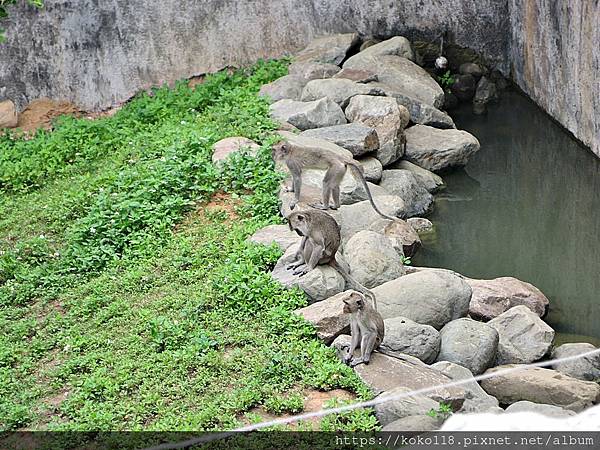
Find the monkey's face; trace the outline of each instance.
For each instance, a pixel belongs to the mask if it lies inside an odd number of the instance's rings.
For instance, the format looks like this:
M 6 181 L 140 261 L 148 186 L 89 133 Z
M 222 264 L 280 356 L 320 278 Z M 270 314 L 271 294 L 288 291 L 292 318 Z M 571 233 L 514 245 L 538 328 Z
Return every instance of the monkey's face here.
M 272 156 L 273 160 L 278 161 L 284 159 L 287 155 L 289 151 L 289 145 L 284 141 L 283 141 L 274 145 L 272 149 Z
M 360 310 L 364 307 L 364 298 L 361 294 L 354 292 L 347 298 L 343 299 L 344 306 L 343 307 L 343 313 L 354 313 Z
M 299 236 L 308 236 L 308 218 L 306 214 L 301 212 L 292 212 L 288 217 L 288 224 L 291 231 L 295 231 Z

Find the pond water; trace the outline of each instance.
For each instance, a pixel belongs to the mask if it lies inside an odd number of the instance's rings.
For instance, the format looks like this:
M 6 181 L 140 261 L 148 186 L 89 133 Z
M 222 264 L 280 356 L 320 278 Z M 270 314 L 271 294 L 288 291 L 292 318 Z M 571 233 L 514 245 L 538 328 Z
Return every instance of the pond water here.
M 435 210 L 429 217 L 436 227 L 436 236 L 413 258 L 415 266 L 446 267 L 469 277 L 489 279 L 504 276 L 512 276 L 536 285 L 550 299 L 550 311 L 546 320 L 557 332 L 557 343 L 585 341 L 600 345 L 600 160 L 579 144 L 527 98 L 516 92 L 503 92 L 501 102 L 491 106 L 486 115 L 479 116 L 472 114 L 468 106 L 452 114 L 458 127 L 475 135 L 481 143 L 481 149 L 470 161 L 466 168 L 442 174 L 448 188 L 436 196 Z

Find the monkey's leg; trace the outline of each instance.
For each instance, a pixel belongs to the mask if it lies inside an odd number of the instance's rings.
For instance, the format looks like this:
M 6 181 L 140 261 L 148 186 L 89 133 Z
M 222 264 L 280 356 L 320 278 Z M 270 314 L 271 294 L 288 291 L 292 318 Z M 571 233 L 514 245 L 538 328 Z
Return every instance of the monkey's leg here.
M 377 337 L 377 332 L 370 332 L 362 336 L 361 347 L 361 357 L 351 361 L 350 366 L 353 367 L 357 365 L 362 363 L 369 364 L 371 354 L 374 349 Z
M 295 269 L 305 263 L 304 254 L 306 245 L 308 238 L 303 235 L 299 248 L 295 254 L 292 262 L 286 266 L 286 270 Z
M 301 166 L 291 162 L 287 164 L 289 169 L 292 176 L 292 191 L 294 194 L 294 200 L 290 204 L 290 209 L 294 209 L 300 200 L 300 195 L 302 184 L 302 171 Z
M 308 273 L 314 269 L 322 257 L 324 250 L 324 246 L 316 244 L 313 247 L 311 255 L 309 260 L 305 266 L 294 271 L 294 275 L 295 274 L 302 276 Z
M 347 354 L 344 358 L 344 363 L 349 364 L 353 357 L 354 352 L 358 346 L 360 341 L 360 330 L 356 319 L 351 320 L 351 344 Z
M 336 166 L 335 171 L 333 175 L 331 189 L 330 193 L 333 204 L 330 208 L 336 210 L 341 206 L 340 195 L 340 185 L 345 174 L 347 170 L 345 165 L 339 165 L 341 166 Z

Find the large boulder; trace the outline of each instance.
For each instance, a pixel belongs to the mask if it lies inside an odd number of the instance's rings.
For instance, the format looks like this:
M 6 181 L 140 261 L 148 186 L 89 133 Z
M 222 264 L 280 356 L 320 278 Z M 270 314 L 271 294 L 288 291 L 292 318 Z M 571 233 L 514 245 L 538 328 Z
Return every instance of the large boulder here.
M 303 89 L 301 99 L 303 101 L 311 101 L 326 97 L 334 101 L 343 109 L 347 106 L 351 98 L 357 95 L 385 95 L 385 93 L 381 88 L 375 87 L 370 84 L 357 83 L 347 79 L 332 79 L 317 79 L 309 81 Z
M 374 155 L 384 166 L 394 162 L 403 156 L 404 151 L 403 136 L 403 131 L 409 120 L 409 115 L 405 108 L 399 106 L 392 98 L 382 97 L 360 95 L 352 97 L 345 111 L 347 119 L 351 122 L 360 123 L 364 125 L 375 129 L 379 138 L 379 148 Z
M 479 80 L 484 73 L 484 69 L 479 65 L 475 63 L 471 62 L 465 62 L 459 66 L 459 73 L 462 75 L 472 75 L 475 79 Z
M 395 317 L 384 320 L 385 328 L 385 334 L 384 339 L 380 347 L 380 351 L 390 356 L 400 356 L 406 354 L 417 358 L 427 364 L 433 363 L 435 360 L 440 348 L 440 336 L 439 332 L 429 325 L 425 325 L 419 324 L 405 317 Z
M 339 65 L 345 58 L 348 51 L 359 42 L 359 36 L 355 33 L 347 33 L 345 34 L 336 34 L 319 37 L 310 42 L 308 46 L 297 54 L 294 59 L 297 62 L 319 62 Z
M 15 105 L 11 100 L 5 100 L 0 102 L 0 129 L 7 128 L 13 128 L 17 126 L 18 122 L 18 116 Z
M 299 243 L 300 237 L 294 232 L 289 229 L 288 225 L 269 225 L 255 232 L 249 239 L 249 241 L 269 246 L 268 245 L 277 244 L 281 250 L 285 251 L 292 245 Z
M 335 74 L 332 78 L 339 78 L 348 79 L 358 83 L 367 83 L 373 81 L 379 81 L 376 73 L 370 70 L 345 68 Z
M 379 139 L 375 129 L 359 123 L 350 123 L 346 124 L 307 130 L 301 133 L 302 135 L 321 139 L 337 144 L 351 152 L 353 156 L 360 156 L 379 149 Z
M 467 283 L 472 287 L 473 293 L 470 308 L 470 315 L 479 320 L 489 321 L 508 310 L 514 306 L 522 305 L 526 306 L 540 317 L 544 317 L 547 312 L 549 306 L 549 302 L 545 295 L 538 289 L 535 286 L 512 277 L 502 277 L 490 280 L 479 280 L 466 278 Z
M 548 417 L 567 417 L 576 415 L 574 411 L 562 408 L 557 406 L 545 404 L 536 403 L 528 401 L 519 401 L 508 406 L 505 411 L 508 413 L 529 412 L 541 414 Z
M 434 231 L 434 227 L 433 223 L 429 220 L 425 218 L 415 217 L 407 219 L 407 223 L 419 234 L 425 234 L 430 233 Z
M 487 77 L 483 76 L 479 81 L 477 85 L 475 95 L 473 99 L 473 104 L 479 108 L 479 112 L 482 112 L 487 104 L 490 102 L 497 100 L 498 96 L 496 87 L 495 82 L 490 81 Z
M 473 374 L 469 369 L 454 363 L 446 361 L 435 362 L 431 367 L 443 373 L 449 377 L 454 381 L 463 381 L 470 380 L 459 386 L 465 391 L 465 401 L 459 412 L 464 413 L 490 412 L 495 413 L 501 413 L 504 411 L 499 406 L 498 400 L 494 397 L 487 394 L 475 380 Z
M 499 335 L 498 351 L 496 360 L 497 364 L 528 364 L 539 360 L 547 354 L 551 349 L 555 333 L 553 329 L 544 322 L 526 306 L 515 306 L 487 323 L 488 325 L 496 329 Z
M 418 415 L 410 416 L 395 420 L 382 428 L 382 432 L 413 432 L 434 431 L 440 428 L 443 422 L 443 417 L 424 414 L 425 415 Z
M 270 83 L 263 85 L 259 91 L 259 95 L 265 97 L 272 102 L 276 102 L 283 99 L 301 100 L 302 92 L 307 82 L 304 78 L 293 75 L 286 75 Z
M 392 195 L 396 195 L 404 200 L 407 210 L 407 216 L 411 217 L 423 215 L 427 213 L 432 209 L 433 201 L 433 197 L 419 182 L 413 172 L 406 170 L 397 169 L 395 170 L 384 170 L 382 174 L 382 178 L 379 185 Z
M 401 219 L 399 219 L 392 221 L 391 220 L 382 218 L 371 224 L 369 230 L 382 234 L 391 240 L 393 246 L 399 255 L 410 257 L 414 255 L 421 246 L 421 241 L 417 233 L 409 223 Z
M 363 57 L 377 57 L 391 55 L 401 57 L 409 60 L 414 61 L 414 53 L 410 41 L 404 37 L 400 36 L 396 36 L 381 42 L 375 43 L 364 48 L 361 46 L 361 53 Z
M 458 75 L 455 80 L 451 87 L 451 91 L 459 100 L 464 101 L 470 101 L 475 94 L 476 86 L 476 78 L 469 74 L 464 75 Z
M 388 169 L 396 169 L 407 170 L 413 173 L 413 174 L 422 186 L 430 193 L 435 193 L 443 189 L 445 186 L 443 179 L 438 175 L 417 165 L 405 160 L 400 160 L 388 166 Z
M 462 366 L 468 369 L 475 375 L 479 375 L 492 366 L 495 360 L 499 340 L 499 336 L 497 330 L 487 324 L 473 320 L 469 318 L 461 318 L 450 322 L 443 327 L 440 332 L 441 338 L 441 348 L 436 361 L 448 361 Z
M 343 312 L 343 300 L 351 295 L 355 291 L 344 291 L 329 298 L 321 301 L 316 302 L 306 307 L 296 310 L 295 313 L 301 316 L 315 326 L 318 338 L 322 340 L 327 344 L 332 343 L 340 334 L 346 334 L 350 332 L 350 315 Z
M 340 67 L 338 65 L 327 63 L 313 62 L 307 61 L 305 62 L 295 62 L 289 66 L 288 73 L 291 75 L 304 79 L 305 83 L 311 80 L 316 79 L 330 78 L 340 71 Z
M 470 157 L 479 150 L 480 146 L 479 141 L 472 135 L 465 131 L 451 129 L 443 130 L 423 125 L 416 125 L 405 130 L 407 141 L 405 159 L 419 166 L 432 171 L 437 171 L 449 167 L 466 165 Z
M 388 397 L 394 397 L 399 396 L 400 398 L 393 400 L 388 400 L 375 406 L 375 410 L 376 416 L 380 424 L 384 427 L 384 432 L 389 425 L 389 427 L 393 426 L 398 421 L 405 419 L 414 417 L 425 416 L 433 410 L 435 411 L 440 407 L 438 402 L 424 395 L 406 395 L 411 391 L 406 387 L 400 386 L 380 394 L 377 399 L 382 399 Z
M 272 272 L 272 277 L 286 287 L 291 288 L 296 286 L 305 292 L 311 302 L 320 301 L 333 296 L 345 290 L 345 281 L 342 275 L 332 267 L 328 265 L 320 265 L 306 275 L 302 276 L 294 275 L 292 270 L 287 270 L 286 266 L 294 260 L 294 256 L 300 244 L 296 244 L 289 247 L 285 253 L 278 261 Z
M 361 364 L 354 367 L 357 374 L 376 395 L 399 387 L 403 387 L 415 390 L 440 386 L 447 384 L 451 381 L 447 376 L 436 370 L 432 369 L 416 358 L 406 355 L 399 357 L 391 357 L 378 352 L 373 352 L 369 365 Z M 464 390 L 457 387 L 439 387 L 424 395 L 438 402 L 444 402 L 450 405 L 454 411 L 460 409 L 464 401 Z M 341 335 L 331 344 L 336 350 L 339 357 L 346 355 L 350 345 L 350 335 Z M 355 356 L 360 356 L 360 350 L 356 350 Z
M 212 160 L 214 164 L 225 160 L 233 153 L 243 150 L 248 150 L 251 154 L 255 154 L 260 147 L 256 142 L 244 137 L 228 137 L 220 140 L 213 145 L 213 149 Z
M 439 330 L 448 322 L 466 316 L 471 295 L 471 289 L 466 282 L 457 276 L 445 271 L 428 270 L 405 275 L 395 280 L 390 281 L 373 289 L 378 304 L 379 310 L 384 319 L 401 316 L 406 317 L 419 323 L 430 325 Z
M 286 122 L 302 130 L 343 124 L 347 122 L 343 111 L 336 103 L 326 97 L 315 101 L 306 102 L 284 99 L 270 105 L 270 113 L 272 118 L 281 122 Z
M 380 285 L 386 282 L 397 278 L 403 274 L 403 264 L 399 254 L 394 249 L 391 241 L 383 235 L 373 231 L 363 230 L 353 235 L 344 246 L 344 256 L 350 267 L 350 274 L 359 283 L 368 288 L 372 288 Z
M 433 127 L 444 129 L 452 129 L 456 128 L 453 120 L 448 114 L 413 97 L 412 96 L 400 93 L 396 93 L 394 96 L 399 104 L 406 108 L 410 115 L 410 118 L 413 123 L 432 126 Z
M 494 396 L 503 404 L 510 404 L 525 400 L 533 402 L 557 406 L 575 411 L 580 411 L 600 401 L 600 384 L 579 380 L 562 374 L 554 370 L 535 367 L 522 367 L 510 364 L 492 368 L 485 372 L 486 375 L 510 369 L 520 368 L 521 370 L 505 372 L 481 381 L 482 388 L 489 394 Z
M 372 156 L 363 156 L 363 157 L 356 158 L 361 165 L 364 171 L 364 175 L 366 180 L 373 183 L 378 183 L 381 178 L 383 170 L 383 166 L 379 160 Z
M 579 379 L 587 381 L 600 381 L 600 353 L 595 353 L 597 354 L 585 356 L 581 358 L 552 364 L 552 368 L 563 374 Z M 567 343 L 555 348 L 552 353 L 552 359 L 564 358 L 578 355 L 596 350 L 594 345 L 587 343 Z

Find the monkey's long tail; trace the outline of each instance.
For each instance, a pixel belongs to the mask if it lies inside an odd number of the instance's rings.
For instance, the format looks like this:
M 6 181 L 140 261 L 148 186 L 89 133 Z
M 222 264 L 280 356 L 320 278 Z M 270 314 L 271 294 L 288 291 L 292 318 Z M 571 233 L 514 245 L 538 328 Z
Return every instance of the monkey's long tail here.
M 335 257 L 331 259 L 329 264 L 340 273 L 348 285 L 353 289 L 362 293 L 371 300 L 372 303 L 375 310 L 379 310 L 377 308 L 376 298 L 372 291 L 371 291 L 359 283 L 350 276 L 346 271 L 337 261 Z
M 374 210 L 382 217 L 394 221 L 399 219 L 389 216 L 385 214 L 379 209 L 375 203 L 369 188 L 366 180 L 362 172 L 357 163 L 348 163 L 348 166 L 351 167 L 357 176 L 361 180 L 370 202 Z

